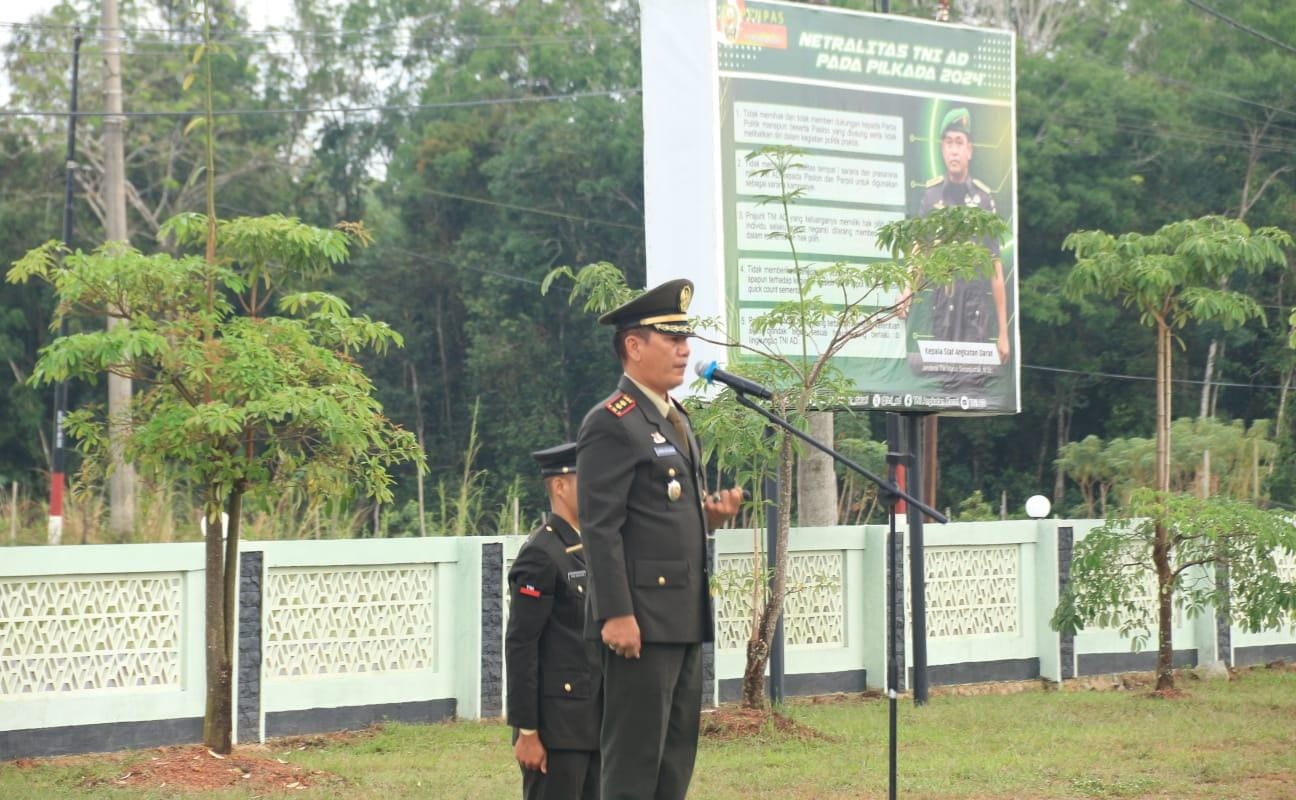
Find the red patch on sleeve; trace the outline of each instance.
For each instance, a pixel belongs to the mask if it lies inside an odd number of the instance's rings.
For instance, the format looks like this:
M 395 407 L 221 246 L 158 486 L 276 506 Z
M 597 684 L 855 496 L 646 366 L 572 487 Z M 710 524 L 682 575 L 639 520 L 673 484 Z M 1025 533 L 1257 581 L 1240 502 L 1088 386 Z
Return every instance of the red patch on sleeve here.
M 605 406 L 606 409 L 618 417 L 623 417 L 636 407 L 636 400 L 623 392 L 609 401 Z
M 541 597 L 541 592 L 534 586 L 528 584 L 526 585 L 522 585 L 519 589 L 519 593 L 531 597 L 537 598 Z

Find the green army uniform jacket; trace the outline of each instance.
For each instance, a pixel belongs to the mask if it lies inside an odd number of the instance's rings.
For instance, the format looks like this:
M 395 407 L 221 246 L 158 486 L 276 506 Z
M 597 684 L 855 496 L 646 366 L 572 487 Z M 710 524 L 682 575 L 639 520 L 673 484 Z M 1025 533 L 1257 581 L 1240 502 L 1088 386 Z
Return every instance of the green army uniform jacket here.
M 598 750 L 602 707 L 600 652 L 596 645 L 583 639 L 587 570 L 580 551 L 566 552 L 581 543 L 581 537 L 559 515 L 551 514 L 524 542 L 509 572 L 510 609 L 505 639 L 507 674 L 507 716 L 510 726 L 538 730 L 541 741 L 548 749 Z
M 629 377 L 622 377 L 617 391 L 585 416 L 577 442 L 578 494 L 582 533 L 590 576 L 586 636 L 599 641 L 603 621 L 628 614 L 635 615 L 643 642 L 650 643 L 695 643 L 712 640 L 711 610 L 706 559 L 706 520 L 701 502 L 704 484 L 699 468 L 700 450 L 691 432 L 686 442 Z
M 931 307 L 933 334 L 935 339 L 946 341 L 994 341 L 999 331 L 990 278 L 984 277 L 957 280 L 950 286 L 937 286 L 932 291 Z M 966 183 L 953 183 L 943 175 L 928 182 L 921 201 L 920 215 L 925 216 L 933 210 L 958 205 L 980 208 L 995 213 L 996 208 L 990 187 L 973 177 Z M 996 260 L 1000 258 L 999 242 L 988 238 L 984 243 Z

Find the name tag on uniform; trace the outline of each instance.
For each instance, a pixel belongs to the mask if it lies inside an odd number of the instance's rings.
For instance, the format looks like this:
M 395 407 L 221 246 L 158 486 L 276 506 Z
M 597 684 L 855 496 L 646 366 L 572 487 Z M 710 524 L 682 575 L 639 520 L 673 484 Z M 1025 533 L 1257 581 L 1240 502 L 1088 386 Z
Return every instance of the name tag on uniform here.
M 588 571 L 584 570 L 580 570 L 576 571 L 571 571 L 567 573 L 568 580 L 572 580 L 586 577 Z
M 666 444 L 665 445 L 655 446 L 654 451 L 657 457 L 663 457 L 677 455 L 678 452 L 674 445 Z

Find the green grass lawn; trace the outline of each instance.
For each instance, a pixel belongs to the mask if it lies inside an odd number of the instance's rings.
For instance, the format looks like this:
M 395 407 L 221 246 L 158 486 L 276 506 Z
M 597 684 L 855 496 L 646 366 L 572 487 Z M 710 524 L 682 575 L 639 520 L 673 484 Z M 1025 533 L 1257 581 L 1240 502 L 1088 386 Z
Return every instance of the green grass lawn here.
M 1135 798 L 1291 800 L 1296 797 L 1296 672 L 1258 669 L 1225 684 L 1180 679 L 1187 696 L 1176 700 L 1153 699 L 1140 692 L 1037 692 L 969 697 L 937 696 L 922 710 L 903 701 L 900 716 L 899 796 L 906 798 L 970 798 L 999 800 L 1037 798 Z M 339 777 L 288 793 L 298 797 L 495 799 L 519 796 L 519 780 L 508 743 L 507 729 L 499 723 L 455 723 L 429 726 L 395 725 L 350 737 L 270 742 L 267 754 Z M 690 797 L 706 800 L 885 798 L 887 771 L 887 703 L 882 700 L 851 699 L 823 703 L 793 702 L 786 713 L 823 737 L 760 737 L 729 741 L 703 740 Z M 112 780 L 150 752 L 47 760 L 31 765 L 0 764 L 0 798 L 174 797 L 166 788 L 146 792 L 111 787 Z M 203 797 L 248 798 L 254 791 L 207 792 Z

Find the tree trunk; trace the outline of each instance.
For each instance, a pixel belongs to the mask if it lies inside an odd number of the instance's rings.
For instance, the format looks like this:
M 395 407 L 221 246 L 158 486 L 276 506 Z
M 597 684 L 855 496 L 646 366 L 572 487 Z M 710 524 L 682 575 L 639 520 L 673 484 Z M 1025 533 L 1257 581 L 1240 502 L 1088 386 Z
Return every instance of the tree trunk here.
M 778 467 L 780 473 L 778 507 L 777 556 L 774 569 L 773 585 L 759 618 L 755 638 L 748 643 L 746 663 L 743 676 L 741 705 L 746 708 L 763 709 L 767 707 L 765 687 L 765 674 L 771 643 L 782 611 L 787 589 L 788 546 L 791 517 L 793 448 L 790 435 L 783 433 L 781 439 Z
M 228 653 L 226 615 L 226 588 L 220 504 L 215 494 L 209 496 L 206 506 L 205 565 L 205 602 L 206 628 L 205 645 L 206 667 L 206 704 L 203 726 L 203 744 L 217 753 L 229 753 L 231 748 L 232 712 L 230 700 L 232 683 L 231 662 Z
M 1291 385 L 1296 374 L 1296 367 L 1290 367 L 1284 370 L 1273 434 L 1275 442 L 1282 442 L 1284 434 L 1284 425 L 1287 401 Z M 1274 466 L 1271 462 L 1271 471 Z
M 420 451 L 426 452 L 425 435 L 425 428 L 419 383 L 416 364 L 409 362 L 409 368 L 415 413 L 415 432 Z M 421 469 L 416 469 L 417 482 L 416 486 L 420 536 L 426 537 L 425 472 Z
M 1219 340 L 1212 339 L 1209 346 L 1205 368 L 1200 400 L 1199 418 L 1206 418 L 1212 416 L 1212 384 L 1216 361 L 1219 351 Z
M 1068 408 L 1060 401 L 1057 410 L 1056 444 L 1055 453 L 1060 455 L 1062 449 L 1068 442 L 1069 437 Z M 1053 495 L 1053 506 L 1060 509 L 1065 498 L 1065 483 L 1066 473 L 1064 467 L 1056 467 Z
M 807 446 L 798 460 L 797 515 L 799 525 L 804 527 L 821 526 L 832 526 L 838 524 L 837 509 L 837 485 L 833 459 L 829 455 Z M 831 446 L 834 440 L 834 412 L 822 411 L 808 413 L 809 435 L 821 442 Z
M 438 353 L 442 378 L 442 422 L 446 431 L 452 430 L 452 409 L 451 384 L 447 351 L 444 318 L 444 292 L 438 291 L 436 296 L 435 313 L 435 323 Z
M 1156 417 L 1156 489 L 1161 492 L 1170 492 L 1169 454 L 1170 450 L 1171 380 L 1172 339 L 1170 329 L 1164 321 L 1159 320 L 1157 332 L 1157 394 Z
M 1158 650 L 1156 676 L 1156 689 L 1173 689 L 1172 602 L 1171 542 L 1164 520 L 1159 520 L 1154 528 L 1153 560 L 1157 575 L 1158 599 Z M 1169 493 L 1169 467 L 1172 355 L 1170 330 L 1164 320 L 1158 320 L 1157 340 L 1156 477 L 1157 490 L 1164 496 Z

